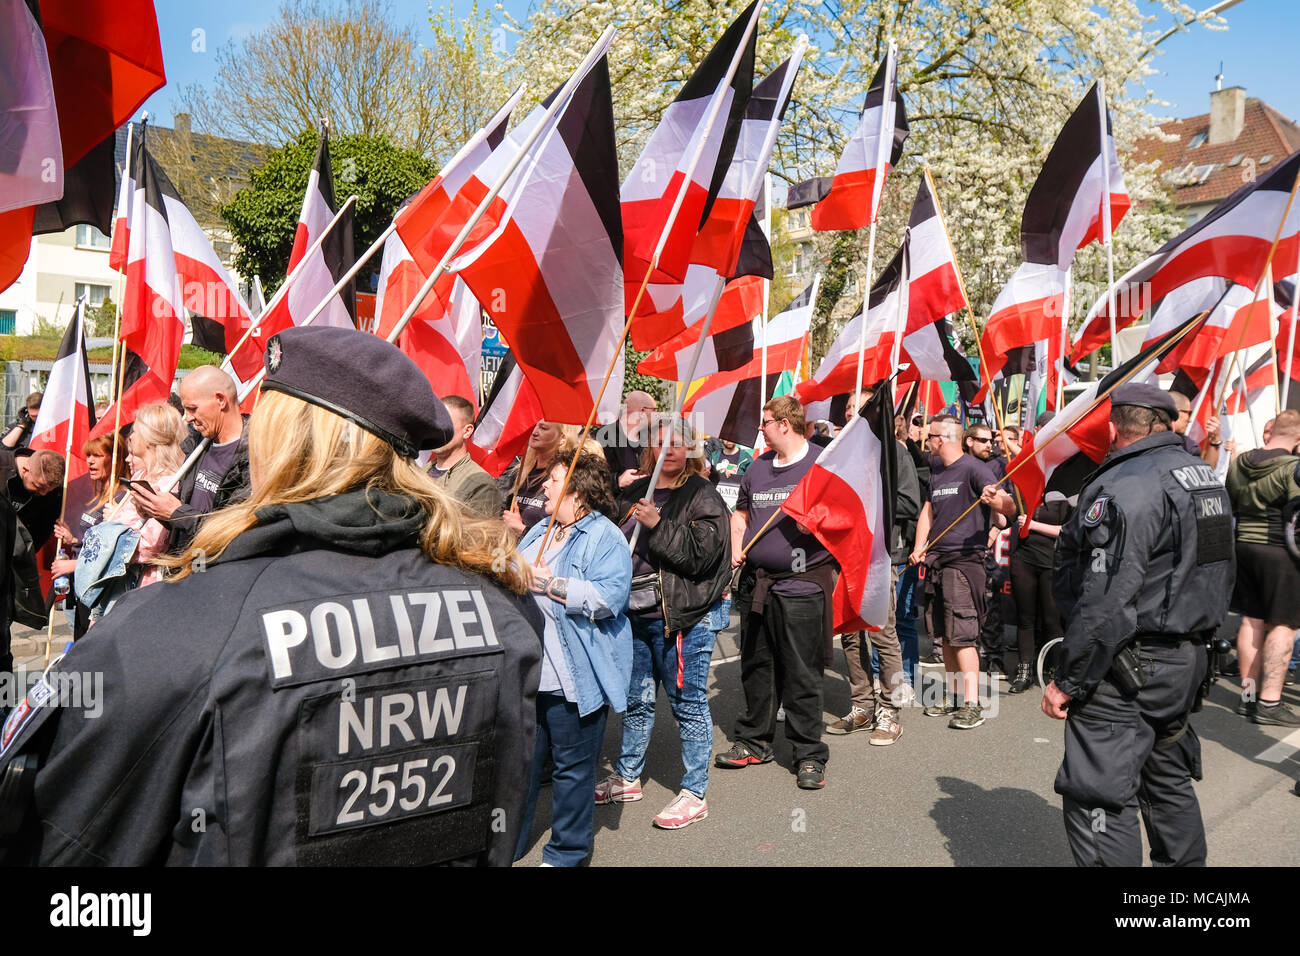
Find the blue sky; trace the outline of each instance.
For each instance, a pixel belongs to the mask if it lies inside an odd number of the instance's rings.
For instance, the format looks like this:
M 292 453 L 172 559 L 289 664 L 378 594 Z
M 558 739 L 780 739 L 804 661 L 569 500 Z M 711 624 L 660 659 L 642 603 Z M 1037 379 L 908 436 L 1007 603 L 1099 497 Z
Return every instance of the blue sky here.
M 1295 0 L 1246 0 L 1227 12 L 1228 32 L 1211 32 L 1201 28 L 1173 36 L 1163 44 L 1153 64 L 1160 72 L 1149 81 L 1158 96 L 1172 104 L 1156 113 L 1179 117 L 1208 112 L 1208 99 L 1222 60 L 1225 86 L 1244 85 L 1249 96 L 1261 98 L 1293 119 L 1300 117 L 1300 18 Z M 276 0 L 155 0 L 169 85 L 151 98 L 145 106 L 160 125 L 171 126 L 176 91 L 194 82 L 209 83 L 215 71 L 215 53 L 222 44 L 245 37 L 273 19 L 278 8 Z M 426 0 L 391 0 L 395 15 L 427 29 Z M 528 11 L 528 0 L 505 0 L 504 7 L 521 18 Z M 464 15 L 472 6 L 471 0 L 453 0 L 457 14 Z M 1194 0 L 1193 6 L 1201 10 L 1214 0 Z M 1161 28 L 1173 25 L 1168 19 L 1159 23 Z M 489 7 L 492 0 L 485 0 L 479 6 Z

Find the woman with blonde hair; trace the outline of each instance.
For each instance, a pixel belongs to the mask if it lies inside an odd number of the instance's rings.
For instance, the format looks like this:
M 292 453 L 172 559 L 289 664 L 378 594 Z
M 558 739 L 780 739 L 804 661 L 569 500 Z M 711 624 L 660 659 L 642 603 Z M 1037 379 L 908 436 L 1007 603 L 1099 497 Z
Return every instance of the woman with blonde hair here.
M 536 523 L 547 516 L 545 497 L 541 488 L 550 475 L 551 464 L 558 456 L 575 448 L 582 431 L 577 426 L 557 424 L 542 420 L 534 428 L 521 461 L 503 474 L 500 481 L 507 500 L 502 520 L 517 536 L 522 536 Z
M 101 720 L 86 719 L 86 708 L 46 708 L 14 728 L 13 749 L 43 751 L 35 787 L 43 795 L 25 854 L 32 862 L 122 865 L 420 865 L 458 863 L 509 865 L 522 826 L 525 776 L 531 763 L 542 622 L 527 590 L 529 574 L 500 521 L 470 518 L 417 466 L 417 454 L 451 440 L 452 420 L 417 366 L 383 339 L 348 328 L 290 327 L 269 340 L 266 353 L 267 376 L 248 431 L 252 495 L 206 518 L 187 554 L 165 560 L 177 573 L 159 586 L 132 593 L 96 629 L 95 639 L 75 644 L 56 669 L 105 674 Z
M 155 404 L 140 407 L 127 442 L 127 459 L 131 474 L 130 482 L 144 482 L 156 489 L 168 490 L 162 486 L 176 474 L 185 459 L 182 447 L 187 431 L 183 418 L 168 404 Z M 130 559 L 134 574 L 129 577 L 132 586 L 144 587 L 161 580 L 163 571 L 153 560 L 166 553 L 170 530 L 156 519 L 143 517 L 137 510 L 133 501 L 127 496 L 116 509 L 105 510 L 106 519 L 125 525 L 140 534 L 137 547 Z

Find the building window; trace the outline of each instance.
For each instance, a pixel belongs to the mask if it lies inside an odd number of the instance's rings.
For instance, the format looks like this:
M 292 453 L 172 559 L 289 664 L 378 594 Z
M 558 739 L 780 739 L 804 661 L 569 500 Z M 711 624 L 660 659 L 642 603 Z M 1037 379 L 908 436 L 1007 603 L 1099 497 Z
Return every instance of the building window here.
M 108 250 L 111 246 L 111 239 L 94 226 L 85 224 L 77 224 L 75 242 L 78 247 Z
M 1203 132 L 1195 135 L 1189 143 L 1189 149 L 1197 149 L 1204 145 L 1208 139 L 1208 134 Z
M 100 307 L 110 296 L 110 286 L 85 283 L 75 283 L 74 289 L 76 298 L 80 298 L 83 294 L 87 294 L 87 304 L 92 307 Z
M 0 334 L 7 335 L 15 335 L 17 311 L 10 309 L 0 309 Z

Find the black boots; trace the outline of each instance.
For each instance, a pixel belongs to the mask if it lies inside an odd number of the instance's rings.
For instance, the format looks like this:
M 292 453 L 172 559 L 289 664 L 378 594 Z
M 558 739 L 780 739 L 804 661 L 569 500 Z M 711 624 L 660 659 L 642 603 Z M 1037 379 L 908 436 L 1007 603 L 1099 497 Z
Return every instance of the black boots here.
M 1008 691 L 1009 694 L 1021 694 L 1037 683 L 1036 678 L 1033 672 L 1033 667 L 1030 663 L 1022 662 L 1017 665 L 1016 673 Z

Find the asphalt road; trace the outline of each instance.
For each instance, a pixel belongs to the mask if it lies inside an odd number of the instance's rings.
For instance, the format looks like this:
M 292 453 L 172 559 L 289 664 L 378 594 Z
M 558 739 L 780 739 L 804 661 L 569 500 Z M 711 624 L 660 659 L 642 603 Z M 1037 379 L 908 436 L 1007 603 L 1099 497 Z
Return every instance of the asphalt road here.
M 1061 820 L 1060 799 L 1051 789 L 1062 751 L 1062 726 L 1039 712 L 1040 692 L 1006 695 L 1007 681 L 1002 680 L 984 726 L 970 731 L 949 730 L 946 719 L 923 717 L 917 707 L 902 711 L 903 736 L 891 747 L 871 747 L 866 733 L 826 737 L 830 748 L 826 788 L 816 792 L 796 788 L 791 749 L 778 729 L 775 762 L 741 770 L 710 769 L 709 817 L 680 831 L 658 831 L 650 821 L 678 792 L 682 770 L 676 725 L 661 694 L 640 802 L 597 807 L 593 866 L 670 866 L 713 865 L 1072 866 Z M 1290 789 L 1300 773 L 1300 730 L 1254 726 L 1232 713 L 1239 685 L 1222 677 L 1193 723 L 1202 743 L 1205 779 L 1196 787 L 1206 825 L 1210 866 L 1293 865 L 1300 856 L 1300 799 Z M 743 702 L 734 624 L 719 637 L 711 670 L 710 699 L 715 728 L 714 753 L 730 746 L 728 735 Z M 825 672 L 824 701 L 827 722 L 847 712 L 849 696 L 843 653 L 837 649 L 833 667 Z M 19 670 L 41 667 L 45 635 L 14 626 L 14 653 Z M 548 835 L 550 787 L 543 787 L 529 851 L 519 865 L 536 865 Z M 609 770 L 620 743 L 621 719 L 611 714 L 603 750 L 601 776 Z M 55 654 L 68 637 L 61 619 L 55 630 Z M 1283 699 L 1300 707 L 1300 690 L 1288 685 Z
M 593 866 L 673 866 L 712 865 L 1071 866 L 1058 797 L 1051 788 L 1062 754 L 1062 726 L 1039 711 L 1041 692 L 1006 695 L 1007 681 L 997 681 L 996 710 L 979 729 L 949 730 L 946 719 L 922 717 L 919 707 L 903 710 L 901 738 L 891 747 L 871 747 L 866 733 L 826 737 L 830 750 L 825 789 L 805 792 L 795 786 L 791 749 L 778 730 L 774 763 L 737 770 L 710 769 L 707 818 L 679 831 L 658 831 L 650 821 L 678 792 L 682 770 L 675 723 L 661 694 L 640 802 L 597 807 Z M 1292 865 L 1300 856 L 1299 798 L 1290 789 L 1300 773 L 1300 731 L 1256 726 L 1232 713 L 1239 687 L 1222 677 L 1193 723 L 1202 741 L 1205 780 L 1196 787 L 1207 831 L 1210 866 Z M 716 753 L 729 747 L 728 735 L 743 701 L 734 628 L 723 633 L 715 649 L 710 686 Z M 847 712 L 849 696 L 843 653 L 837 649 L 833 668 L 825 672 L 824 701 L 827 722 Z M 549 832 L 549 787 L 542 790 L 529 853 L 518 865 L 538 864 Z M 611 714 L 602 755 L 601 776 L 609 770 L 620 743 L 621 719 Z M 1288 685 L 1284 699 L 1300 706 L 1300 692 Z

